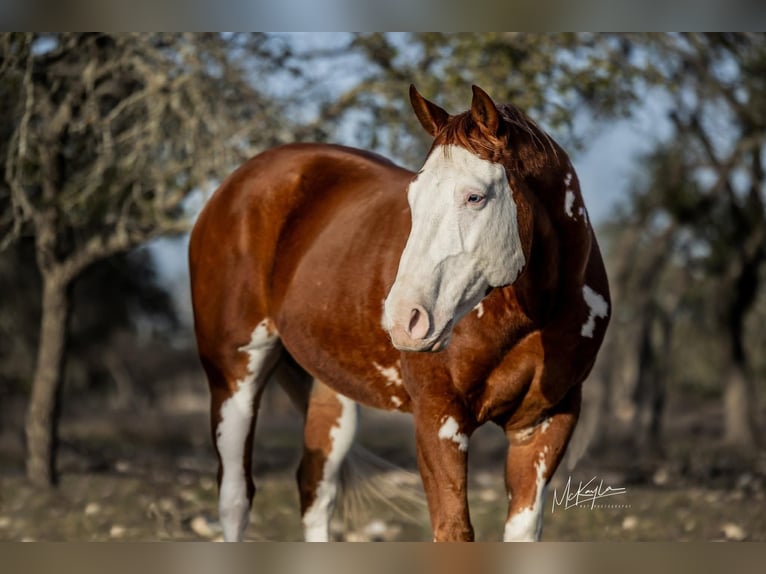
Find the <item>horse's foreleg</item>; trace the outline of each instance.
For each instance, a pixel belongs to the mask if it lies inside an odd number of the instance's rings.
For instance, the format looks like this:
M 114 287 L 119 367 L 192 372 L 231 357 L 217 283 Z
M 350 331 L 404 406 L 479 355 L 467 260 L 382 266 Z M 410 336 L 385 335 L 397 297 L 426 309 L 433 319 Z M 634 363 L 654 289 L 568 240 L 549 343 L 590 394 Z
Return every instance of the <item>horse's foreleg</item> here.
M 330 520 L 334 511 L 339 486 L 341 465 L 353 442 L 357 427 L 358 407 L 354 401 L 336 393 L 319 381 L 315 381 L 314 388 L 309 400 L 304 433 L 304 449 L 297 476 L 300 495 L 302 519 L 306 541 L 313 542 L 328 541 Z
M 571 390 L 569 394 L 555 410 L 533 427 L 526 429 L 506 431 L 509 441 L 509 446 L 506 464 L 506 484 L 509 500 L 508 512 L 503 541 L 537 541 L 541 537 L 546 487 L 561 460 L 578 419 L 580 403 L 580 387 Z
M 415 420 L 418 464 L 427 498 L 432 527 L 435 541 L 473 541 L 474 533 L 470 521 L 467 497 L 467 451 L 470 432 L 474 429 L 467 429 L 457 409 L 426 407 L 423 405 L 415 411 Z

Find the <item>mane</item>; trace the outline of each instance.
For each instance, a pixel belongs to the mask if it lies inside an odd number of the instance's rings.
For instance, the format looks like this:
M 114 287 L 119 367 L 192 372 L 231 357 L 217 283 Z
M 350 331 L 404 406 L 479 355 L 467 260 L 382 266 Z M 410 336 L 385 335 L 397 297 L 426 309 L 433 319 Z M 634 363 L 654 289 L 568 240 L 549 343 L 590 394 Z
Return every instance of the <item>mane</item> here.
M 488 136 L 483 133 L 473 119 L 469 111 L 453 116 L 436 136 L 434 145 L 458 145 L 485 159 L 503 164 L 516 174 L 524 178 L 538 176 L 547 168 L 559 165 L 559 148 L 552 138 L 521 110 L 513 105 L 505 104 L 497 106 L 502 120 L 498 135 Z

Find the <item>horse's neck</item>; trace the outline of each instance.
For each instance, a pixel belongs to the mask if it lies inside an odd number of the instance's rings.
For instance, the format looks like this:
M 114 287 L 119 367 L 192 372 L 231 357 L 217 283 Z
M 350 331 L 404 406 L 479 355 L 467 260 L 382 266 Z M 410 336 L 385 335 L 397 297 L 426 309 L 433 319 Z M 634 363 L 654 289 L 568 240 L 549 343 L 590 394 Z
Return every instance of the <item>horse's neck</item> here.
M 555 294 L 559 286 L 560 274 L 560 243 L 561 239 L 558 235 L 545 205 L 538 197 L 533 196 L 528 199 L 532 215 L 532 235 L 531 248 L 525 268 L 515 283 L 511 286 L 522 309 L 532 321 L 539 324 L 545 322 L 551 311 L 556 298 Z

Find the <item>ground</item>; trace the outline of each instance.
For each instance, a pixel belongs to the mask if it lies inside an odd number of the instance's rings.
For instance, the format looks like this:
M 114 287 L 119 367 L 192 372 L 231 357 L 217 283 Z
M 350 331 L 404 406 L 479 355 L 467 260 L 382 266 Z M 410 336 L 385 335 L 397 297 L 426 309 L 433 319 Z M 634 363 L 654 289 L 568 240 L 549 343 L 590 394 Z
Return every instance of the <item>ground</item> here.
M 210 444 L 205 399 L 201 394 L 173 403 L 146 408 L 95 409 L 68 414 L 62 421 L 59 487 L 41 492 L 28 485 L 23 476 L 23 453 L 18 427 L 6 418 L 0 442 L 0 540 L 84 541 L 89 540 L 214 540 L 221 537 L 216 515 L 215 458 Z M 677 442 L 665 461 L 648 465 L 624 459 L 619 452 L 581 459 L 572 471 L 560 467 L 546 498 L 543 540 L 556 541 L 584 540 L 607 541 L 766 540 L 765 463 L 763 456 L 743 457 L 718 448 L 703 435 L 692 433 Z M 363 412 L 359 443 L 402 468 L 398 469 L 365 459 L 361 467 L 366 478 L 358 481 L 332 526 L 337 540 L 430 540 L 431 534 L 414 464 L 411 422 L 407 416 Z M 295 414 L 274 414 L 267 408 L 261 418 L 256 444 L 256 478 L 258 489 L 246 538 L 250 540 L 301 540 L 301 532 L 294 475 L 300 450 L 300 430 Z M 504 439 L 499 430 L 485 427 L 471 439 L 470 496 L 471 514 L 478 540 L 501 540 L 506 500 L 502 478 Z M 560 499 L 570 475 L 570 491 L 594 477 L 603 487 L 624 488 L 626 492 L 575 508 L 553 507 L 554 498 Z

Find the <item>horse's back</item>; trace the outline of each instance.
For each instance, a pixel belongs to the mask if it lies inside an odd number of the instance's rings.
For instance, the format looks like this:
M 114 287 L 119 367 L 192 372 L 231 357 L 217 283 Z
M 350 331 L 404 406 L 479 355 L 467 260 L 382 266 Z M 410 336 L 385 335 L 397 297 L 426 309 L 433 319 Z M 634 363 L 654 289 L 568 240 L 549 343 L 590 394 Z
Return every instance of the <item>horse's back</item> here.
M 360 248 L 387 235 L 377 230 L 382 224 L 391 230 L 402 227 L 400 219 L 406 222 L 406 185 L 412 174 L 378 155 L 341 146 L 318 144 L 290 144 L 268 150 L 250 159 L 231 174 L 208 200 L 192 231 L 190 241 L 190 269 L 195 322 L 200 350 L 210 347 L 230 349 L 247 343 L 255 325 L 264 318 L 278 316 L 285 294 L 308 288 L 306 276 L 317 282 L 315 269 L 341 281 L 342 277 L 329 268 L 359 268 L 361 253 L 347 248 L 345 258 L 338 254 L 337 245 L 353 242 Z M 400 232 L 402 245 L 407 235 Z

